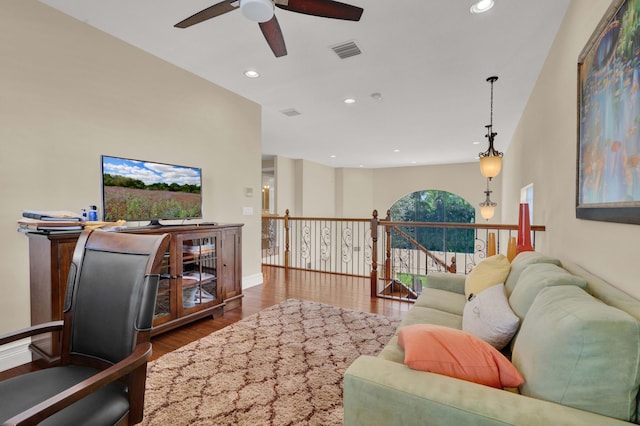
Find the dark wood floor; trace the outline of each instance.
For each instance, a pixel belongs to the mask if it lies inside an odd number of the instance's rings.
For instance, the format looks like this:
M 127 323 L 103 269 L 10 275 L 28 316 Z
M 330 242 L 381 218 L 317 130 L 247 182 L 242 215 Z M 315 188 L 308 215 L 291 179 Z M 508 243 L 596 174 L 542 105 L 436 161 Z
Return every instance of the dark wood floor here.
M 304 299 L 365 312 L 377 313 L 401 319 L 413 303 L 370 297 L 369 279 L 305 271 L 293 270 L 286 271 L 282 268 L 263 266 L 264 283 L 260 285 L 243 290 L 244 296 L 241 307 L 226 312 L 223 316 L 213 319 L 209 317 L 162 334 L 152 338 L 153 350 L 152 360 L 253 314 L 287 299 Z M 29 364 L 0 373 L 0 380 L 32 370 Z

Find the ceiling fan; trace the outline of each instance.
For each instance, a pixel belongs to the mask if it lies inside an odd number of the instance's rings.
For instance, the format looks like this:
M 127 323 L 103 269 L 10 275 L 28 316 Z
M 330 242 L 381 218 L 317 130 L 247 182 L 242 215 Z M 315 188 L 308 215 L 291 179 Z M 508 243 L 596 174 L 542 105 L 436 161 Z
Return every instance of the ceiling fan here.
M 274 5 L 281 9 L 304 14 L 335 19 L 359 21 L 363 12 L 362 8 L 330 0 L 226 0 L 209 7 L 193 15 L 174 25 L 178 28 L 186 28 L 212 18 L 240 8 L 244 16 L 251 20 L 258 22 L 265 39 L 277 58 L 288 54 L 281 29 L 274 12 Z

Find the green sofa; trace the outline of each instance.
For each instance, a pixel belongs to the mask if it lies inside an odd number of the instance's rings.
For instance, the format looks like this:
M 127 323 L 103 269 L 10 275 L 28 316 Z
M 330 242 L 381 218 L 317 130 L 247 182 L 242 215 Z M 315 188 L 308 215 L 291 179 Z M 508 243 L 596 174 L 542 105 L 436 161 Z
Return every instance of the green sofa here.
M 344 425 L 590 425 L 628 424 L 637 422 L 638 389 L 640 381 L 640 302 L 578 266 L 533 252 L 519 254 L 513 261 L 505 285 L 505 292 L 511 307 L 520 320 L 520 327 L 507 348 L 513 364 L 526 381 L 516 390 L 498 389 L 437 374 L 409 369 L 404 363 L 404 353 L 395 335 L 377 357 L 361 356 L 347 370 L 344 377 Z M 465 275 L 436 273 L 428 275 L 425 289 L 398 327 L 424 323 L 462 329 L 462 315 L 466 301 L 464 293 Z

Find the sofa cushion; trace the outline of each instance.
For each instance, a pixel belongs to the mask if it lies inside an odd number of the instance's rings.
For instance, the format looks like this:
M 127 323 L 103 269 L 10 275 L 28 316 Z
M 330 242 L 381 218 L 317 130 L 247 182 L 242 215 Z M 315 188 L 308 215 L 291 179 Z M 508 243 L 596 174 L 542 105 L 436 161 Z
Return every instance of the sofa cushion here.
M 509 297 L 509 303 L 514 312 L 520 319 L 524 318 L 537 295 L 544 288 L 552 286 L 559 286 L 568 285 L 586 288 L 587 282 L 583 279 L 569 273 L 562 268 L 554 264 L 546 263 L 540 263 L 527 266 L 521 275 L 513 291 Z
M 414 306 L 419 306 L 431 308 L 459 315 L 462 315 L 465 305 L 466 300 L 465 295 L 445 290 L 433 288 L 424 288 L 421 294 L 417 299 Z
M 466 275 L 446 272 L 429 272 L 425 279 L 424 286 L 430 288 L 444 290 L 465 295 L 464 294 Z
M 458 329 L 462 329 L 462 315 L 459 315 L 443 311 L 436 309 L 419 306 L 413 306 L 406 314 L 400 324 L 399 328 L 410 325 L 419 324 L 433 324 Z
M 471 294 L 478 294 L 483 290 L 494 285 L 499 284 L 504 282 L 508 275 L 510 270 L 510 263 L 505 255 L 499 254 L 485 259 L 476 265 L 467 276 L 465 282 L 465 295 L 467 300 Z
M 394 335 L 377 356 L 381 358 L 390 361 L 402 364 L 404 363 L 404 352 L 402 348 L 398 344 L 398 339 L 397 335 Z
M 503 349 L 509 342 L 515 334 L 518 329 L 520 322 L 519 318 L 514 314 L 507 300 L 503 284 L 498 284 L 484 290 L 467 302 L 464 308 L 462 323 L 462 330 L 480 338 L 499 350 Z
M 520 388 L 520 392 L 525 395 L 629 421 L 636 416 L 636 397 L 640 380 L 638 366 L 640 362 L 640 325 L 638 321 L 623 311 L 604 304 L 576 286 L 545 287 L 539 294 L 530 309 L 522 325 L 514 346 L 513 363 L 527 380 Z
M 560 260 L 552 257 L 546 256 L 538 252 L 529 251 L 525 252 L 521 252 L 512 260 L 509 274 L 505 282 L 505 287 L 507 295 L 509 297 L 516 285 L 521 274 L 525 268 L 532 264 L 545 263 L 550 263 L 558 266 L 562 266 Z
M 472 335 L 459 330 L 428 324 L 420 324 L 401 328 L 398 333 L 398 343 L 405 351 L 405 364 L 410 368 L 440 374 L 497 388 L 510 387 L 515 387 L 523 384 L 523 379 L 515 367 L 496 349 L 482 340 Z

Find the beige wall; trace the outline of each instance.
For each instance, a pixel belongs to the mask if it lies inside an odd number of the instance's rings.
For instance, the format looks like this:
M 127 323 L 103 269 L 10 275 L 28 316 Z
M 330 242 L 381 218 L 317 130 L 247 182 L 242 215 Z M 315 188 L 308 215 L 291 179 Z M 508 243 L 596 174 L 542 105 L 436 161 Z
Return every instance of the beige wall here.
M 375 207 L 373 203 L 374 193 L 373 179 L 374 173 L 374 169 L 361 169 L 341 168 L 336 170 L 336 213 L 337 217 L 354 218 L 370 217 Z
M 503 216 L 507 221 L 516 219 L 520 187 L 530 182 L 534 182 L 534 204 L 538 219 L 547 226 L 545 251 L 552 255 L 575 262 L 636 297 L 640 297 L 640 282 L 635 264 L 640 246 L 640 226 L 581 220 L 575 219 L 576 147 L 577 142 L 576 117 L 577 64 L 578 56 L 610 4 L 610 0 L 573 0 L 522 117 L 511 145 L 505 156 L 505 168 L 503 178 L 503 199 L 509 200 L 503 204 Z
M 301 181 L 302 197 L 302 210 L 297 213 L 304 216 L 335 217 L 336 213 L 335 204 L 335 184 L 336 180 L 334 168 L 329 167 L 305 160 L 300 160 L 302 167 Z
M 335 192 L 336 180 L 335 169 L 326 166 L 300 159 L 292 159 L 276 156 L 275 161 L 276 191 L 276 213 L 283 216 L 288 209 L 291 216 L 307 216 L 334 217 L 336 213 L 335 200 Z
M 260 213 L 261 115 L 260 106 L 158 59 L 33 0 L 3 0 L 0 15 L 0 197 L 0 237 L 4 244 L 0 261 L 0 333 L 30 324 L 28 257 L 27 237 L 15 231 L 22 209 L 51 209 L 78 210 L 91 204 L 100 204 L 100 155 L 105 154 L 201 167 L 203 171 L 204 219 L 232 223 L 246 223 L 243 232 L 243 276 L 260 277 Z M 254 216 L 242 216 L 242 207 L 253 207 Z M 254 197 L 245 196 L 245 188 L 253 188 Z
M 288 209 L 291 216 L 297 216 L 296 209 L 296 160 L 277 156 L 274 161 L 275 186 L 276 186 L 275 196 L 276 200 L 276 215 L 284 215 Z

